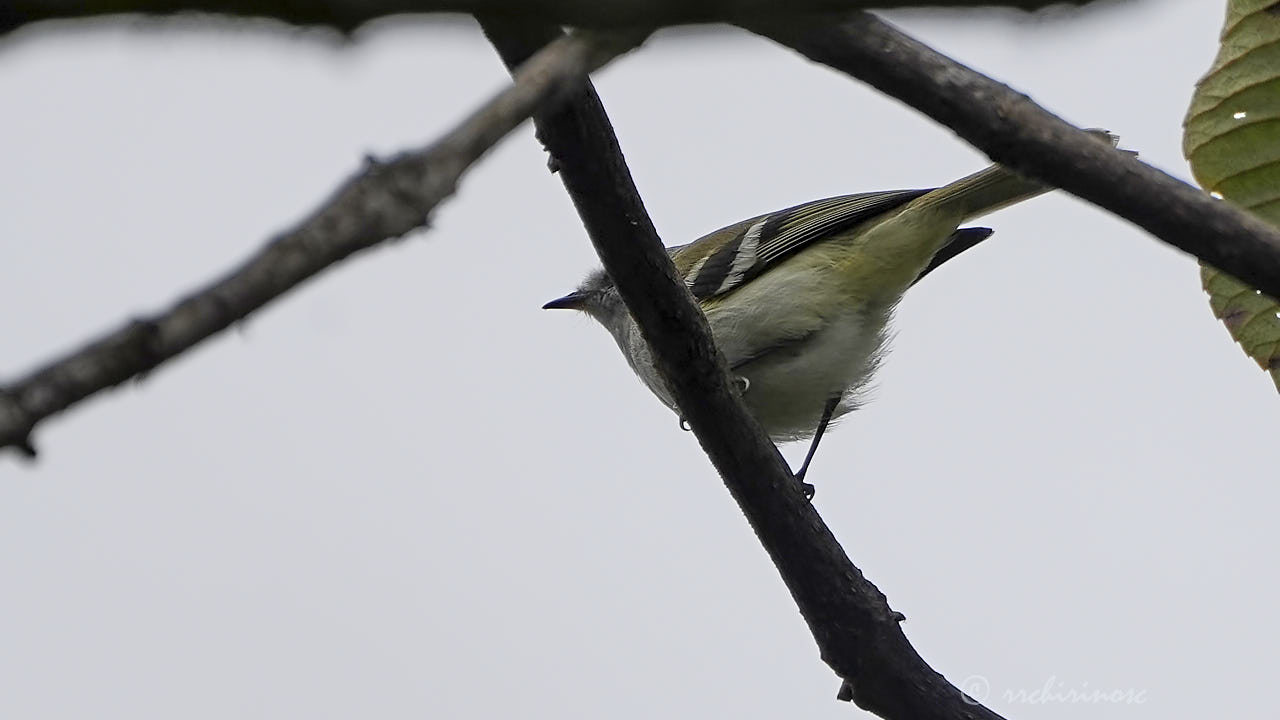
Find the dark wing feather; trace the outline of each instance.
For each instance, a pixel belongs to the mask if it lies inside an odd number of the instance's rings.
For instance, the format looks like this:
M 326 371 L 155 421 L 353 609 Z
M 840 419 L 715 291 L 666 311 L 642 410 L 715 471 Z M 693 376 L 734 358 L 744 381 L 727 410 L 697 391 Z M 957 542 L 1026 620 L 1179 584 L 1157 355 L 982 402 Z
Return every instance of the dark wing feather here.
M 673 251 L 678 266 L 685 275 L 685 280 L 696 298 L 705 299 L 727 293 L 760 274 L 807 246 L 898 208 L 930 190 L 899 190 L 840 196 L 810 202 L 751 219 L 717 231 Z
M 935 255 L 929 264 L 919 275 L 914 282 L 918 282 L 926 275 L 935 270 L 944 263 L 976 245 L 994 234 L 991 228 L 974 227 L 976 228 L 958 228 L 949 238 L 947 242 Z

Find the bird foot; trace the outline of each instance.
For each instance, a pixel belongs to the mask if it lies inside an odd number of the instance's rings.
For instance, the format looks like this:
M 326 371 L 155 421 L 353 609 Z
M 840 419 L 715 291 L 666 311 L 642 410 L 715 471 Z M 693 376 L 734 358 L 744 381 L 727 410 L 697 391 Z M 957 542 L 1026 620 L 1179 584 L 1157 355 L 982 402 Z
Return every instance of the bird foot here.
M 800 477 L 795 478 L 799 484 L 804 495 L 807 500 L 812 501 L 812 500 L 816 493 L 816 487 L 812 484 L 802 481 L 804 480 Z

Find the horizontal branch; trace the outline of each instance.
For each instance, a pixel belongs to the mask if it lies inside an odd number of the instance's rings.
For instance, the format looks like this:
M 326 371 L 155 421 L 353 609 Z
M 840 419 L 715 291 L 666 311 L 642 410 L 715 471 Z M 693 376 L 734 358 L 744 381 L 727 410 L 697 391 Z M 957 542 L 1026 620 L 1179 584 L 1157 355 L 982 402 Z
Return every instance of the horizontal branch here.
M 600 100 L 589 84 L 564 107 L 535 115 L 537 131 L 575 204 L 602 261 L 635 318 L 682 413 L 772 559 L 815 638 L 823 658 L 856 694 L 859 705 L 886 718 L 920 720 L 964 718 L 993 720 L 999 717 L 959 692 L 920 658 L 899 628 L 902 617 L 890 608 L 884 595 L 856 568 L 802 491 L 777 450 L 735 393 L 705 319 L 683 282 L 677 276 L 640 199 Z M 555 34 L 556 30 L 481 18 L 483 28 L 508 65 L 513 65 Z
M 1280 230 L 1235 206 L 1213 199 L 1201 190 L 1094 139 L 1017 92 L 937 52 L 868 13 L 855 13 L 818 20 L 779 16 L 767 22 L 743 22 L 744 27 L 794 49 L 816 61 L 842 71 L 906 103 L 948 127 L 997 162 L 1072 193 L 1142 227 L 1157 238 L 1276 297 L 1280 297 Z
M 462 174 L 504 136 L 541 108 L 577 88 L 587 73 L 638 43 L 641 36 L 586 33 L 560 39 L 522 66 L 513 83 L 443 137 L 424 149 L 400 155 L 386 162 L 371 161 L 296 228 L 280 234 L 238 269 L 184 298 L 158 316 L 137 319 L 0 390 L 0 447 L 15 447 L 34 456 L 29 434 L 37 423 L 99 391 L 145 373 L 241 319 L 325 269 L 359 251 L 423 227 L 436 206 L 453 193 Z
M 513 20 L 582 26 L 665 25 L 722 20 L 778 11 L 777 0 L 327 0 L 316 2 L 298 2 L 291 0 L 103 0 L 73 2 L 69 0 L 11 0 L 0 5 L 0 35 L 41 20 L 83 18 L 112 14 L 166 15 L 187 12 L 211 13 L 236 17 L 270 18 L 295 25 L 328 27 L 346 33 L 370 21 L 395 15 L 449 12 L 481 14 Z M 1028 10 L 1063 4 L 1084 5 L 1098 0 L 787 0 L 785 11 L 794 13 L 916 6 L 950 7 L 1003 6 Z

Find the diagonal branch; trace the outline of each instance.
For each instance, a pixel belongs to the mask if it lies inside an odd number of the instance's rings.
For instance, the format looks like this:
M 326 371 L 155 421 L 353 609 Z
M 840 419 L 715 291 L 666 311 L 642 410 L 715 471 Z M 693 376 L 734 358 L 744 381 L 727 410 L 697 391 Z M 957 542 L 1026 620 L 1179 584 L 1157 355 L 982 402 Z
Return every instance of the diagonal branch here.
M 946 126 L 1002 164 L 1070 192 L 1140 226 L 1164 242 L 1177 247 L 1275 297 L 1280 297 L 1280 230 L 1249 213 L 1206 195 L 1203 191 L 1089 137 L 1023 95 L 944 56 L 871 15 L 862 12 L 816 20 L 788 16 L 743 23 L 743 27 L 797 50 L 811 59 L 847 73 L 908 104 Z
M 322 2 L 255 0 L 97 0 L 93 2 L 71 2 L 67 0 L 9 0 L 0 6 L 0 35 L 41 20 L 83 18 L 114 14 L 144 14 L 163 15 L 198 12 L 240 17 L 271 18 L 295 25 L 325 26 L 348 34 L 367 22 L 400 14 L 453 12 L 484 13 L 511 20 L 580 26 L 619 27 L 641 24 L 661 25 L 713 21 L 777 11 L 777 0 L 549 0 L 326 0 Z M 912 6 L 963 7 L 1000 5 L 1029 11 L 1056 4 L 1084 5 L 1095 0 L 789 0 L 785 11 L 795 13 Z
M 550 153 L 601 258 L 640 327 L 679 407 L 778 569 L 817 642 L 823 659 L 845 680 L 849 699 L 885 718 L 923 720 L 964 717 L 976 720 L 999 718 L 958 691 L 919 657 L 899 627 L 902 617 L 888 606 L 886 598 L 853 564 L 796 483 L 781 456 L 732 390 L 722 357 L 713 344 L 705 318 L 677 276 L 638 195 L 605 112 L 589 82 L 568 104 L 534 116 L 540 138 Z M 559 31 L 485 18 L 481 25 L 508 65 L 512 67 Z
M 547 106 L 578 87 L 586 74 L 642 41 L 644 35 L 583 33 L 559 39 L 522 66 L 511 84 L 446 135 L 422 150 L 405 153 L 384 163 L 372 162 L 341 186 L 320 208 L 296 227 L 275 238 L 239 268 L 182 299 L 160 315 L 135 320 L 5 387 L 0 386 L 0 448 L 13 446 L 34 457 L 30 434 L 35 424 L 104 389 L 143 374 L 225 328 L 346 257 L 426 225 L 429 214 L 454 191 L 461 176 L 496 143 L 539 108 Z

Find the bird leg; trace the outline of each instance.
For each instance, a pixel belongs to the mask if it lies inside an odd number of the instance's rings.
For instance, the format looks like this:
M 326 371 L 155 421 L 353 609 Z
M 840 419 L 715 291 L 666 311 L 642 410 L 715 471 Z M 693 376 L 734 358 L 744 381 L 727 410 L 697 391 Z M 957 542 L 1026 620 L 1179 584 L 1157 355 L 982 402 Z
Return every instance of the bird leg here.
M 801 483 L 803 490 L 808 498 L 812 500 L 815 490 L 813 485 L 803 481 L 821 439 L 841 399 L 840 394 L 828 399 L 824 406 L 822 414 L 813 439 L 805 459 L 800 470 L 795 473 L 795 479 Z

